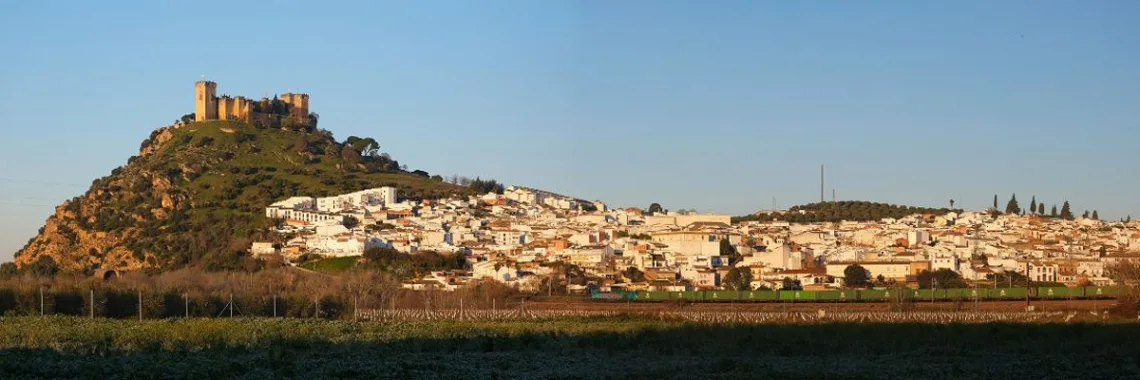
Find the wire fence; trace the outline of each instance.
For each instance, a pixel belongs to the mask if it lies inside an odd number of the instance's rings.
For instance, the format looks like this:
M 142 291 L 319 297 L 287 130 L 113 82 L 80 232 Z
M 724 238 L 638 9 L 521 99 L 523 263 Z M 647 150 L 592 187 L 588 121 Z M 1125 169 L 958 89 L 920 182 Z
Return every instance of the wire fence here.
M 536 321 L 573 317 L 613 317 L 626 316 L 701 323 L 979 323 L 1006 322 L 1064 322 L 1090 319 L 1082 313 L 1054 311 L 986 311 L 965 309 L 952 311 L 849 311 L 820 309 L 816 311 L 721 311 L 616 309 L 612 310 L 577 310 L 573 308 L 530 310 L 525 297 L 444 298 L 445 294 L 429 292 L 387 293 L 359 295 L 341 293 L 305 295 L 297 294 L 247 294 L 192 291 L 188 292 L 148 292 L 141 290 L 113 289 L 65 290 L 41 288 L 25 289 L 0 289 L 0 315 L 65 315 L 95 318 L 138 319 L 254 317 L 345 319 L 364 321 L 406 321 L 429 320 L 486 321 Z M 1103 313 L 1091 312 L 1092 316 L 1099 318 Z

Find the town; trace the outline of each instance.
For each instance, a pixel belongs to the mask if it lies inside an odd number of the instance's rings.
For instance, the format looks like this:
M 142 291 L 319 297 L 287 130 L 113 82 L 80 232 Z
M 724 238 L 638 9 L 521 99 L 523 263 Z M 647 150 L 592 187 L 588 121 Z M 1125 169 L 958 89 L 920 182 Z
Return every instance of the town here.
M 1133 222 L 1108 223 L 1086 215 L 1069 220 L 1030 213 L 1002 214 L 993 209 L 977 212 L 918 213 L 902 217 L 863 222 L 789 223 L 797 211 L 767 211 L 765 220 L 735 221 L 727 215 L 665 210 L 655 204 L 648 209 L 607 207 L 602 201 L 588 201 L 536 189 L 512 185 L 499 194 L 415 201 L 398 199 L 396 187 L 383 187 L 328 197 L 293 197 L 267 206 L 265 216 L 279 221 L 280 242 L 255 242 L 250 250 L 257 256 L 281 255 L 286 261 L 314 255 L 325 257 L 362 256 L 368 249 L 383 248 L 411 254 L 428 251 L 462 255 L 470 266 L 464 270 L 434 272 L 425 277 L 405 282 L 404 288 L 452 290 L 476 280 L 493 280 L 527 291 L 583 291 L 589 286 L 606 291 L 656 290 L 661 291 L 783 289 L 824 290 L 844 287 L 899 285 L 919 288 L 924 278 L 939 278 L 950 283 L 997 286 L 1017 279 L 1065 286 L 1112 285 L 1105 268 L 1115 262 L 1140 258 L 1131 248 L 1140 246 L 1140 224 Z M 564 278 L 568 266 L 581 273 L 580 279 Z

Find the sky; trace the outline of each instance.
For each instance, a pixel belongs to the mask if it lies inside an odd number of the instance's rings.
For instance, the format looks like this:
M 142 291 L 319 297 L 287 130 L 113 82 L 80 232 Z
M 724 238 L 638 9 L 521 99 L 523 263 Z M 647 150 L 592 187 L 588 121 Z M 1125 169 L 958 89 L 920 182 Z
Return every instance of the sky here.
M 351 135 L 373 137 L 401 163 L 433 174 L 479 176 L 627 207 L 660 203 L 666 208 L 737 214 L 819 201 L 819 165 L 827 165 L 827 196 L 925 206 L 988 207 L 996 193 L 1002 204 L 1015 192 L 1024 207 L 1032 196 L 1050 205 L 1069 200 L 1076 212 L 1096 209 L 1103 218 L 1140 217 L 1140 26 L 1140 2 L 1130 1 L 718 1 L 429 1 L 411 2 L 96 2 L 0 2 L 0 261 L 10 260 L 62 201 L 83 193 L 93 180 L 124 164 L 151 131 L 193 111 L 193 82 L 204 77 L 217 82 L 219 93 L 257 97 L 290 91 L 308 93 L 321 125 L 342 139 Z

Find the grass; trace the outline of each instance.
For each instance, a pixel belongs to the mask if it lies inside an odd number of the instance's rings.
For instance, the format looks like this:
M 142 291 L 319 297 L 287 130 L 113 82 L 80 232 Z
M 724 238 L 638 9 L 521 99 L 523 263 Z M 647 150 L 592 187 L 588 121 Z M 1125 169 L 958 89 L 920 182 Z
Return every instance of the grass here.
M 1140 330 L 1139 324 L 1032 324 L 932 325 L 917 324 L 719 325 L 655 320 L 641 317 L 559 318 L 536 322 L 460 322 L 456 321 L 369 323 L 291 319 L 202 319 L 153 321 L 93 320 L 70 317 L 21 317 L 0 319 L 0 378 L 234 378 L 546 378 L 583 379 L 610 378 L 680 379 L 697 378 L 868 379 L 926 378 L 1107 378 L 1135 378 L 1140 347 L 1126 342 Z
M 322 273 L 333 274 L 341 273 L 355 265 L 359 258 L 359 256 L 352 256 L 348 257 L 341 257 L 327 258 L 309 261 L 299 265 L 299 267 Z

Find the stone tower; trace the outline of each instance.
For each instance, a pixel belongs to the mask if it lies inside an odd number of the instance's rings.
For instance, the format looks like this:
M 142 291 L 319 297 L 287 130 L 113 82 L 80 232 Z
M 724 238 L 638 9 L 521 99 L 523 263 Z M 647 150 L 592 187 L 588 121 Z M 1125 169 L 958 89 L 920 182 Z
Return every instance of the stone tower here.
M 281 95 L 281 100 L 289 105 L 289 114 L 292 116 L 296 116 L 304 118 L 309 115 L 309 95 L 301 93 L 286 93 Z
M 195 121 L 212 120 L 218 119 L 218 110 L 216 94 L 216 83 L 211 81 L 203 81 L 195 82 Z

